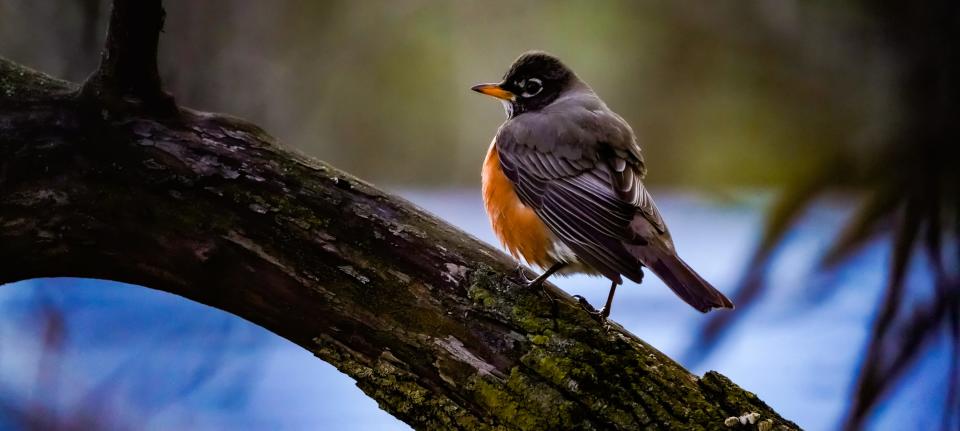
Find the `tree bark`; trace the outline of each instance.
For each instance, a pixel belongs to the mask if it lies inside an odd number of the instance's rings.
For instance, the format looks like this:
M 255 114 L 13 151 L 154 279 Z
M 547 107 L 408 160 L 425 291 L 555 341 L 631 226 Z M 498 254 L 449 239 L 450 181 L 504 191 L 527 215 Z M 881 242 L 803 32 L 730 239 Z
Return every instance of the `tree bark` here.
M 516 273 L 516 263 L 498 251 L 408 203 L 332 167 L 284 148 L 256 126 L 227 116 L 191 111 L 163 96 L 155 68 L 156 38 L 134 36 L 132 45 L 116 51 L 133 59 L 129 66 L 110 52 L 118 26 L 159 32 L 160 26 L 130 26 L 129 19 L 161 24 L 162 8 L 151 9 L 154 18 L 124 16 L 122 0 L 116 2 L 102 68 L 81 88 L 0 58 L 0 284 L 40 277 L 86 277 L 120 281 L 167 291 L 223 310 L 256 323 L 310 351 L 348 375 L 385 410 L 417 429 L 798 429 L 757 398 L 714 371 L 699 378 L 614 323 L 599 324 L 565 293 L 547 285 L 552 300 L 538 289 L 523 288 Z M 757 413 L 746 426 L 728 418 Z

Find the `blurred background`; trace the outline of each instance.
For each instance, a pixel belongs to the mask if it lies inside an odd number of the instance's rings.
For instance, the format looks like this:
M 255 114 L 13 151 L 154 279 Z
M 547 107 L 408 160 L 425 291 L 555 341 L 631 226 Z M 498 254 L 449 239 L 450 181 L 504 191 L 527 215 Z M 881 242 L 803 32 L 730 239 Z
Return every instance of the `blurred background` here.
M 735 313 L 700 315 L 675 298 L 654 276 L 620 291 L 612 318 L 696 372 L 718 370 L 806 429 L 960 429 L 960 225 L 958 160 L 960 6 L 947 1 L 920 3 L 780 0 L 702 1 L 345 1 L 166 0 L 167 17 L 160 61 L 164 83 L 180 103 L 201 110 L 224 112 L 256 122 L 284 142 L 407 198 L 494 245 L 479 198 L 479 165 L 504 114 L 499 104 L 469 91 L 472 84 L 498 80 L 516 56 L 535 48 L 558 54 L 638 131 L 649 167 L 648 182 L 686 260 L 739 305 Z M 0 429 L 409 429 L 383 412 L 340 373 L 290 343 L 236 317 L 162 292 L 93 280 L 30 280 L 0 288 Z M 97 65 L 110 6 L 106 0 L 0 0 L 0 56 L 77 83 Z M 560 287 L 601 304 L 607 288 L 595 279 L 573 277 L 556 281 Z

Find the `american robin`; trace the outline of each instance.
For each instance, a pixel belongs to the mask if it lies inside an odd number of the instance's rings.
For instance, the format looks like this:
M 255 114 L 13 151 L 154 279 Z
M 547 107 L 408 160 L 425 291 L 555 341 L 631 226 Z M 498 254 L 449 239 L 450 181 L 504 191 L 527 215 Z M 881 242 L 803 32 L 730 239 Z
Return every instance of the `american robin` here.
M 484 203 L 494 231 L 510 254 L 546 270 L 530 284 L 538 286 L 554 273 L 584 273 L 603 276 L 612 281 L 606 303 L 599 315 L 604 319 L 609 315 L 615 290 L 623 281 L 621 275 L 640 284 L 644 265 L 651 270 L 683 300 L 701 312 L 717 308 L 733 308 L 731 301 L 702 278 L 678 257 L 669 232 L 653 200 L 641 181 L 647 170 L 635 134 L 625 120 L 608 108 L 592 89 L 558 59 L 544 52 L 527 52 L 514 62 L 500 83 L 475 85 L 472 90 L 498 98 L 503 102 L 508 118 L 499 128 L 486 156 L 482 169 L 482 190 Z

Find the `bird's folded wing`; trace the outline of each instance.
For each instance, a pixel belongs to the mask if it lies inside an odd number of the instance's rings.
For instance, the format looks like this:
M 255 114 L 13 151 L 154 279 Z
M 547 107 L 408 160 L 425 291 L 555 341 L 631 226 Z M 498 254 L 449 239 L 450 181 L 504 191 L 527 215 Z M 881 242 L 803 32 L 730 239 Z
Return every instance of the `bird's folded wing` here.
M 662 226 L 662 221 L 651 200 L 647 210 L 642 209 L 649 196 L 643 188 L 635 160 L 617 172 L 616 159 L 606 155 L 604 142 L 583 141 L 590 138 L 589 134 L 565 133 L 553 134 L 554 141 L 547 146 L 540 139 L 530 140 L 528 135 L 517 134 L 515 130 L 501 130 L 497 143 L 501 166 L 506 176 L 510 179 L 523 203 L 532 208 L 559 239 L 576 253 L 578 257 L 612 280 L 621 281 L 620 274 L 638 281 L 642 276 L 639 261 L 624 246 L 637 240 L 629 227 L 639 210 Z

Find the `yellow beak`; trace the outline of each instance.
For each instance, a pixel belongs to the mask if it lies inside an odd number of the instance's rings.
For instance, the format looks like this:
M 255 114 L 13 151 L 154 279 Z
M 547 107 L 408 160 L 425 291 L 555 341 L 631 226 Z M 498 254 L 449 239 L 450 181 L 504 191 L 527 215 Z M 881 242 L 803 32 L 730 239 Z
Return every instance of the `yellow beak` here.
M 471 89 L 477 92 L 505 100 L 512 101 L 516 100 L 516 95 L 511 92 L 504 89 L 498 84 L 480 84 L 472 87 Z

